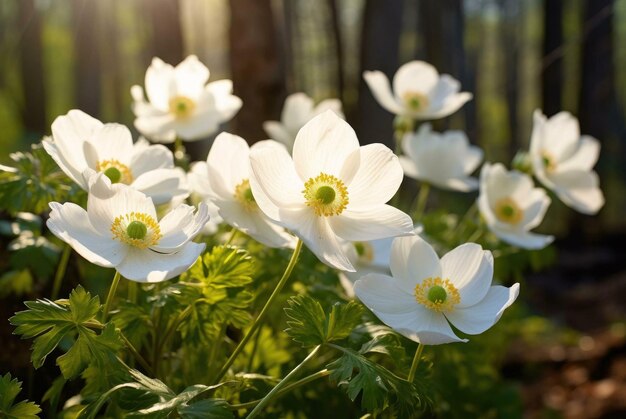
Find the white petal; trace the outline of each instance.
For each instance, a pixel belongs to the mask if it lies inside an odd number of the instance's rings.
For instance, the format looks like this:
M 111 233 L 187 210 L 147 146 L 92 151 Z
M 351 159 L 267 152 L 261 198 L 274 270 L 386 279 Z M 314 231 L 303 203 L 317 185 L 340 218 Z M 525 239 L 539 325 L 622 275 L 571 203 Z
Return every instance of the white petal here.
M 403 170 L 404 175 L 413 179 L 418 180 L 420 179 L 420 175 L 418 169 L 413 161 L 409 158 L 405 156 L 399 156 L 399 161 Z
M 540 188 L 535 188 L 528 194 L 521 207 L 524 212 L 523 220 L 520 222 L 522 229 L 526 230 L 530 230 L 540 225 L 550 204 L 551 201 L 544 189 Z
M 489 227 L 497 237 L 510 244 L 524 249 L 528 249 L 532 250 L 537 249 L 541 249 L 553 242 L 555 236 L 537 234 L 528 232 L 522 230 L 516 231 L 505 230 L 492 226 Z
M 461 308 L 473 305 L 484 298 L 490 287 L 493 276 L 493 257 L 490 251 L 484 251 L 480 245 L 473 243 L 467 243 L 457 247 L 443 256 L 441 260 L 442 272 L 442 279 L 448 279 L 458 289 L 461 300 L 457 307 Z
M 53 159 L 65 174 L 82 188 L 86 190 L 87 186 L 82 176 L 82 172 L 86 166 L 86 164 L 79 167 L 74 167 L 70 161 L 66 160 L 65 156 L 60 151 L 56 144 L 49 138 L 44 138 L 42 141 L 42 145 L 46 151 Z
M 189 185 L 191 191 L 198 194 L 206 199 L 211 197 L 211 187 L 209 179 L 208 166 L 207 162 L 202 161 L 192 163 L 190 168 L 190 172 L 187 174 L 187 178 Z
M 358 157 L 355 152 L 350 156 L 345 165 L 354 164 L 355 160 L 358 167 L 352 180 L 348 186 L 349 209 L 360 209 L 375 205 L 385 204 L 394 196 L 401 184 L 403 176 L 403 172 L 397 156 L 388 148 L 382 144 L 371 144 L 359 148 Z
M 340 117 L 346 119 L 342 111 L 342 102 L 338 99 L 327 99 L 322 101 L 313 109 L 313 115 L 317 115 L 322 113 L 327 110 L 331 110 Z
M 396 208 L 388 205 L 379 205 L 366 208 L 365 207 L 353 210 L 347 209 L 337 216 L 331 216 L 328 220 L 334 232 L 340 237 L 349 241 L 366 241 L 402 235 L 407 235 L 412 234 L 413 228 L 413 224 L 411 219 L 407 214 Z
M 228 194 L 234 194 L 236 186 L 244 180 L 249 178 L 249 161 L 250 149 L 246 141 L 241 137 L 224 132 L 221 132 L 216 138 L 207 157 L 207 161 L 209 172 L 209 178 L 212 183 L 217 183 L 212 180 L 220 180 Z
M 175 88 L 174 69 L 170 64 L 167 64 L 158 58 L 153 58 L 152 62 L 146 72 L 145 79 L 145 88 L 147 96 L 152 105 L 158 109 L 167 112 L 169 108 L 169 100 Z
M 149 282 L 151 283 L 164 281 L 173 278 L 190 268 L 204 250 L 206 244 L 202 243 L 187 242 L 177 253 L 163 254 L 147 249 L 132 248 L 124 260 L 116 268 L 124 278 L 139 282 Z
M 604 197 L 602 192 L 599 187 L 599 181 L 596 173 L 588 171 L 575 171 L 571 171 L 554 173 L 549 175 L 549 179 L 554 185 L 554 191 L 561 200 L 567 205 L 584 214 L 596 214 L 604 204 Z
M 199 234 L 209 219 L 208 206 L 204 203 L 199 203 L 198 210 L 194 215 L 195 208 L 185 204 L 180 205 L 166 215 L 160 220 L 159 225 L 162 237 L 157 245 L 151 247 L 152 249 L 162 253 L 169 253 L 185 244 Z
M 350 125 L 329 110 L 309 121 L 297 134 L 293 150 L 293 159 L 296 171 L 304 181 L 317 176 L 322 173 L 339 177 L 347 184 L 351 181 L 358 167 L 350 167 L 350 170 L 343 170 L 346 160 L 350 154 L 359 148 L 359 143 L 355 133 Z
M 303 93 L 295 93 L 288 96 L 285 101 L 281 115 L 281 122 L 290 133 L 296 133 L 315 115 L 313 114 L 314 104 L 313 99 Z
M 433 183 L 437 186 L 446 189 L 458 191 L 463 192 L 470 192 L 478 189 L 479 185 L 478 179 L 471 177 L 466 177 L 462 178 L 451 178 L 446 181 L 442 183 Z
M 205 111 L 198 111 L 187 119 L 174 121 L 171 126 L 178 136 L 184 140 L 189 141 L 195 141 L 200 140 L 212 134 L 217 131 L 221 122 L 219 113 L 214 110 L 207 110 Z
M 406 292 L 405 289 L 397 284 L 398 280 L 389 276 L 375 273 L 369 273 L 354 283 L 354 293 L 369 309 L 377 313 L 404 314 L 415 313 L 419 304 L 415 299 L 414 295 Z
M 177 134 L 173 127 L 175 122 L 175 117 L 171 114 L 163 112 L 165 113 L 148 116 L 141 116 L 135 119 L 134 124 L 135 128 L 143 135 L 147 136 L 152 141 L 167 144 L 174 142 Z
M 157 169 L 143 174 L 134 180 L 131 186 L 142 192 L 152 199 L 155 205 L 166 203 L 175 198 L 186 197 L 189 193 L 189 188 L 186 180 L 186 176 L 183 170 L 178 168 Z
M 533 127 L 531 135 L 530 144 L 529 150 L 531 155 L 539 156 L 544 146 L 544 137 L 545 125 L 547 120 L 546 116 L 537 108 L 533 113 Z M 543 159 L 539 159 L 540 161 Z
M 108 160 L 116 160 L 129 167 L 133 153 L 133 145 L 132 136 L 129 129 L 122 124 L 108 123 L 98 130 L 95 131 L 91 139 L 86 142 L 94 146 L 99 161 Z
M 261 208 L 271 219 L 278 220 L 277 209 L 300 208 L 304 206 L 304 197 L 302 193 L 304 186 L 295 168 L 292 160 L 285 148 L 279 145 L 269 146 L 254 148 L 250 154 L 251 171 L 250 182 L 251 188 L 256 201 Z
M 469 146 L 467 150 L 466 154 L 464 158 L 464 170 L 466 174 L 470 174 L 474 172 L 478 167 L 482 161 L 484 153 L 483 153 L 482 149 L 476 146 Z
M 272 139 L 280 142 L 286 145 L 290 151 L 293 147 L 293 143 L 296 137 L 291 136 L 289 132 L 285 128 L 282 124 L 277 121 L 266 121 L 263 123 L 263 127 L 268 136 Z
M 458 308 L 445 314 L 449 321 L 457 328 L 463 332 L 472 335 L 480 334 L 488 329 L 498 321 L 506 308 L 510 306 L 516 299 L 519 293 L 519 284 L 517 283 L 509 288 L 501 286 L 494 286 L 490 288 L 484 299 L 472 306 L 464 308 Z
M 451 115 L 459 109 L 466 103 L 473 98 L 473 94 L 466 92 L 462 92 L 451 96 L 450 95 L 440 108 L 426 111 L 423 113 L 415 115 L 414 116 L 419 119 L 436 119 L 445 117 Z
M 97 265 L 105 267 L 114 267 L 122 261 L 126 254 L 126 248 L 121 243 L 111 238 L 110 232 L 106 235 L 100 234 L 92 225 L 86 211 L 77 205 L 72 203 L 66 203 L 62 205 L 56 202 L 50 202 L 50 209 L 51 207 L 50 217 L 47 222 L 47 226 L 53 234 L 66 242 L 84 258 Z
M 557 171 L 581 170 L 586 171 L 591 171 L 598 159 L 600 151 L 600 144 L 598 140 L 589 136 L 582 136 L 575 151 L 573 152 L 572 156 L 558 164 Z
M 202 91 L 209 77 L 209 71 L 207 67 L 198 60 L 197 56 L 191 55 L 177 65 L 174 71 L 174 76 L 176 83 L 176 94 L 187 97 L 192 99 L 197 97 Z
M 544 126 L 543 150 L 548 152 L 557 162 L 561 162 L 565 158 L 571 156 L 575 150 L 580 137 L 580 131 L 578 121 L 575 117 L 568 112 L 561 112 L 549 118 Z
M 174 168 L 173 153 L 163 145 L 156 145 L 148 146 L 139 150 L 137 148 L 137 142 L 135 146 L 130 164 L 130 166 L 133 176 L 136 178 L 143 174 L 152 170 L 166 168 Z
M 412 61 L 400 67 L 396 73 L 393 80 L 393 90 L 397 98 L 401 100 L 405 93 L 411 93 L 415 92 L 427 95 L 435 88 L 439 79 L 439 75 L 436 69 L 431 65 L 423 61 Z
M 437 83 L 431 91 L 429 96 L 430 102 L 429 111 L 435 111 L 441 109 L 451 97 L 457 94 L 460 90 L 460 82 L 447 74 L 443 74 L 437 81 Z
M 439 258 L 432 247 L 420 237 L 416 236 L 398 237 L 393 241 L 390 259 L 390 268 L 393 276 L 406 291 L 414 294 L 414 289 L 417 284 L 428 278 L 432 278 L 441 277 L 441 267 Z
M 207 84 L 206 91 L 210 93 L 213 99 L 214 106 L 219 115 L 219 119 L 220 123 L 230 120 L 238 111 L 241 107 L 243 103 L 239 97 L 232 95 L 232 91 L 233 89 L 231 80 L 219 80 Z
M 420 306 L 420 310 L 417 316 L 417 325 L 413 327 L 404 327 L 397 329 L 399 333 L 414 341 L 418 342 L 424 345 L 435 345 L 459 342 L 466 342 L 469 340 L 459 338 L 453 331 L 445 317 L 440 313 L 428 309 Z
M 363 77 L 375 98 L 381 106 L 390 112 L 399 115 L 404 113 L 405 111 L 404 107 L 397 102 L 391 90 L 389 80 L 385 74 L 379 71 L 364 71 Z

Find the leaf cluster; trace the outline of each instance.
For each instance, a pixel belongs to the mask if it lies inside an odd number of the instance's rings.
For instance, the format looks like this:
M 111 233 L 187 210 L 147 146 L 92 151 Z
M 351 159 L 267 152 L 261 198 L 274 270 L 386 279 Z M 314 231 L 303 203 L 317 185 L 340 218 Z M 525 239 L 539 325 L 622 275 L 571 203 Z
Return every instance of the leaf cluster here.
M 15 378 L 12 379 L 11 374 L 7 372 L 4 376 L 0 376 L 0 417 L 10 419 L 36 419 L 41 411 L 40 407 L 33 402 L 25 401 L 21 401 L 15 404 L 15 399 L 20 392 L 22 383 Z

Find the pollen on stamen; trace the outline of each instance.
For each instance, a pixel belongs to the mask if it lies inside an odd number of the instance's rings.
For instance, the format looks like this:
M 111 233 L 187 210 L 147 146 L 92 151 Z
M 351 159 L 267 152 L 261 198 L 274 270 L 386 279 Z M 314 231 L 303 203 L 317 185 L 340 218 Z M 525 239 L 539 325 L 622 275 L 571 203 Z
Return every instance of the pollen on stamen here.
M 409 109 L 415 112 L 419 112 L 424 110 L 428 108 L 430 104 L 429 97 L 421 92 L 410 91 L 404 93 L 403 98 L 404 102 Z
M 131 171 L 129 167 L 116 159 L 109 159 L 107 160 L 102 160 L 97 162 L 96 167 L 96 172 L 102 172 L 110 179 L 112 183 L 116 183 L 131 184 L 133 181 L 133 176 Z
M 249 179 L 243 179 L 235 188 L 234 197 L 246 210 L 251 211 L 258 209 L 258 206 L 254 197 L 251 190 Z
M 342 214 L 349 202 L 347 188 L 341 180 L 332 175 L 321 173 L 317 177 L 308 179 L 304 185 L 305 189 L 302 192 L 306 201 L 306 205 L 312 208 L 317 216 L 330 216 Z
M 124 243 L 139 248 L 144 249 L 157 244 L 162 237 L 159 225 L 153 217 L 145 213 L 131 212 L 126 214 L 116 217 L 110 229 L 113 235 L 113 238 L 119 240 Z
M 508 197 L 506 197 L 499 200 L 495 203 L 494 210 L 496 217 L 501 221 L 509 224 L 516 225 L 522 221 L 524 216 L 524 212 L 514 200 Z
M 192 115 L 194 111 L 196 106 L 195 102 L 191 99 L 187 97 L 183 96 L 177 96 L 169 99 L 169 111 L 177 118 L 182 119 L 187 118 Z
M 440 312 L 447 312 L 453 309 L 460 301 L 460 295 L 456 287 L 447 279 L 444 280 L 439 277 L 434 278 L 427 278 L 415 287 L 415 297 L 417 302 L 430 309 Z

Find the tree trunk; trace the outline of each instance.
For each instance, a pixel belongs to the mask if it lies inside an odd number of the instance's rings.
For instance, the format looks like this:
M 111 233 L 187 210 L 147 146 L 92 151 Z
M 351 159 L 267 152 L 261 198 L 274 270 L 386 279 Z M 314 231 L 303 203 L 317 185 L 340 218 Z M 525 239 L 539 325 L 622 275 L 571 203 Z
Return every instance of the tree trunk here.
M 365 7 L 362 26 L 363 30 L 361 42 L 361 73 L 366 70 L 380 70 L 391 79 L 399 66 L 399 41 L 402 28 L 403 0 L 367 0 Z M 362 77 L 361 77 L 359 90 L 358 113 L 354 119 L 357 133 L 362 144 L 382 142 L 394 149 L 393 133 L 393 122 L 394 116 L 384 109 L 377 103 Z
M 267 138 L 261 126 L 264 121 L 275 118 L 279 114 L 285 95 L 284 69 L 281 65 L 279 50 L 280 46 L 274 27 L 271 0 L 230 0 L 231 18 L 230 37 L 230 55 L 234 93 L 243 100 L 244 105 L 235 118 L 235 132 L 243 137 L 251 143 Z
M 180 9 L 178 0 L 144 0 L 144 8 L 148 11 L 152 25 L 152 55 L 161 59 L 165 62 L 175 66 L 183 60 L 183 44 L 180 15 Z
M 329 9 L 331 17 L 331 26 L 335 45 L 335 49 L 337 64 L 336 70 L 337 74 L 337 84 L 338 98 L 344 101 L 344 93 L 345 87 L 344 76 L 345 78 L 344 69 L 344 61 L 343 46 L 340 17 L 337 5 L 337 0 L 328 0 Z
M 562 56 L 557 53 L 557 49 L 563 46 L 563 0 L 544 0 L 544 24 L 543 53 L 544 65 L 542 75 L 542 103 L 543 111 L 546 115 L 550 116 L 562 110 L 562 79 L 563 75 L 562 62 Z
M 22 119 L 28 135 L 39 136 L 48 131 L 45 112 L 45 92 L 42 59 L 43 55 L 41 33 L 41 17 L 35 8 L 34 0 L 20 0 L 19 5 L 19 17 L 22 34 L 19 44 L 21 71 L 21 79 L 24 98 L 24 106 L 22 110 Z
M 72 7 L 74 30 L 75 71 L 76 95 L 76 107 L 96 118 L 101 118 L 101 94 L 101 62 L 98 33 L 100 34 L 97 9 L 97 3 L 90 0 L 73 0 Z

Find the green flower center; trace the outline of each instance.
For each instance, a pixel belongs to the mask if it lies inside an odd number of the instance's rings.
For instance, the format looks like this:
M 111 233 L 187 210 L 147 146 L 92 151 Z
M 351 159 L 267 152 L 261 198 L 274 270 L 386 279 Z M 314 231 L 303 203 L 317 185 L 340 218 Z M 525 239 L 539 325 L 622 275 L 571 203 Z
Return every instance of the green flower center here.
M 106 176 L 110 179 L 111 183 L 118 183 L 121 179 L 122 175 L 120 171 L 120 170 L 115 167 L 110 167 L 104 171 L 105 176 Z
M 358 256 L 362 256 L 364 255 L 366 251 L 364 243 L 360 242 L 355 242 L 354 245 L 356 251 Z
M 315 198 L 320 202 L 326 205 L 331 204 L 335 200 L 336 194 L 335 190 L 331 186 L 323 185 L 325 186 L 320 186 L 317 190 L 315 194 Z
M 433 303 L 442 303 L 446 301 L 447 297 L 447 293 L 445 289 L 441 286 L 439 285 L 434 285 L 428 290 L 427 297 L 428 300 Z
M 195 102 L 191 99 L 187 97 L 183 96 L 177 96 L 169 99 L 169 110 L 176 118 L 183 119 L 188 117 L 192 115 L 194 111 L 196 106 Z
M 146 235 L 148 230 L 146 225 L 139 221 L 133 221 L 127 225 L 126 232 L 129 238 L 139 240 L 143 239 Z
M 256 202 L 251 190 L 252 189 L 248 187 L 243 193 L 243 196 L 245 200 L 251 203 L 255 203 Z

